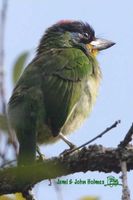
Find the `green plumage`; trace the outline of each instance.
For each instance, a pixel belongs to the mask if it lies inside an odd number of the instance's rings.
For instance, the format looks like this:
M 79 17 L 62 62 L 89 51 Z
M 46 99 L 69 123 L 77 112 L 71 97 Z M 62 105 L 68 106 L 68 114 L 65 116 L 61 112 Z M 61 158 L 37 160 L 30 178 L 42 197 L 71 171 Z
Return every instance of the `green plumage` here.
M 78 47 L 75 41 L 75 34 L 65 30 L 63 33 L 55 29 L 62 25 L 55 25 L 55 28 L 48 30 L 42 39 L 38 49 L 37 55 L 33 61 L 27 66 L 13 91 L 13 93 L 10 99 L 8 108 L 9 120 L 17 135 L 20 146 L 18 160 L 18 162 L 24 164 L 35 160 L 36 148 L 36 143 L 52 143 L 59 139 L 57 135 L 61 132 L 65 135 L 75 130 L 89 114 L 96 99 L 98 89 L 101 76 L 101 73 L 95 57 L 88 52 L 80 43 Z

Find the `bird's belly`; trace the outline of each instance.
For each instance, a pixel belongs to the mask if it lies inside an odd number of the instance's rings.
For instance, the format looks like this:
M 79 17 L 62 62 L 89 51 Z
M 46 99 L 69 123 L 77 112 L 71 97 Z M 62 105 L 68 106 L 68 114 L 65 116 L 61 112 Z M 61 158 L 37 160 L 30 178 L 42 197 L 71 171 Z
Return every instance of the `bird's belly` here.
M 98 82 L 94 80 L 96 79 L 90 78 L 89 79 L 89 80 L 85 82 L 83 91 L 81 97 L 79 101 L 76 105 L 75 108 L 71 114 L 71 115 L 65 124 L 62 130 L 62 133 L 66 135 L 74 131 L 78 128 L 80 127 L 83 122 L 89 115 L 96 100 L 97 95 L 98 91 L 98 86 L 100 85 L 96 83 Z
M 99 86 L 99 82 L 97 81 L 92 77 L 90 77 L 83 85 L 83 89 L 82 94 L 80 99 L 75 106 L 72 111 L 63 127 L 62 126 L 61 132 L 65 135 L 69 134 L 76 130 L 76 129 L 80 127 L 84 120 L 87 118 L 91 111 L 96 99 L 98 91 Z M 41 143 L 51 143 L 55 142 L 59 139 L 58 135 L 57 137 L 53 137 L 51 131 L 47 125 L 45 124 L 42 125 L 44 126 L 40 128 L 39 127 L 40 131 L 38 131 L 38 142 Z

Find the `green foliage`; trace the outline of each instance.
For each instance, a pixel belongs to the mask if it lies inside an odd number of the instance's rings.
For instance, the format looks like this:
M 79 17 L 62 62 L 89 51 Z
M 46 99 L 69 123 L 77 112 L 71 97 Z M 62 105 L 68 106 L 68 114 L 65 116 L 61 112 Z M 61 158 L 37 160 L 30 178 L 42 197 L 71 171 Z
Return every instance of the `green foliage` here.
M 0 200 L 16 200 L 10 196 L 13 196 L 11 195 L 2 195 L 1 197 L 0 195 Z
M 0 130 L 7 131 L 8 127 L 7 120 L 5 115 L 0 114 Z
M 25 52 L 21 54 L 17 59 L 14 65 L 13 70 L 13 83 L 15 84 L 20 76 L 22 72 L 26 61 L 28 56 L 29 56 L 29 52 Z
M 0 196 L 0 200 L 25 200 L 25 198 L 23 198 L 21 193 L 15 193 L 17 194 L 8 195 L 4 195 Z
M 24 199 L 21 193 L 16 193 L 15 196 L 15 200 L 25 200 L 25 197 Z
M 97 197 L 91 196 L 86 196 L 84 197 L 83 197 L 79 200 L 101 200 Z

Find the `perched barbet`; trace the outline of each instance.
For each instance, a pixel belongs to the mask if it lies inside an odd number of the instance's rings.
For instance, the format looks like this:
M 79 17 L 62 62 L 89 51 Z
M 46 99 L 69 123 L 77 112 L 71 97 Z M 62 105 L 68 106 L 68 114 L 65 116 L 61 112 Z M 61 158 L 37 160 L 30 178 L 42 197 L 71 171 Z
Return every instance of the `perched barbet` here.
M 103 39 L 97 38 L 93 29 L 88 23 L 84 23 L 80 21 L 75 21 L 63 20 L 48 28 L 42 38 L 38 47 L 36 55 L 32 62 L 27 66 L 17 83 L 13 91 L 13 93 L 9 101 L 8 111 L 9 121 L 12 127 L 15 131 L 19 142 L 19 147 L 18 164 L 26 164 L 35 161 L 37 143 L 41 144 L 44 143 L 46 144 L 54 142 L 61 138 L 72 148 L 75 146 L 64 136 L 76 130 L 89 115 L 95 102 L 97 96 L 101 78 L 101 71 L 98 63 L 96 59 L 96 56 L 99 51 L 106 49 L 114 45 L 116 43 Z

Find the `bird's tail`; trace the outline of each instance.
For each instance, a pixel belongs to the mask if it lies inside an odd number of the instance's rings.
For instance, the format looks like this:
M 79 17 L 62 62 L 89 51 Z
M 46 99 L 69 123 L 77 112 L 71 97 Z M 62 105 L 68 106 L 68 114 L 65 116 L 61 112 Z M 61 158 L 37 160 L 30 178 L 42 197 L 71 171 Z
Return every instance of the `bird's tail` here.
M 36 132 L 38 124 L 38 118 L 44 119 L 43 118 L 43 101 L 42 94 L 38 88 L 34 88 L 34 87 L 27 89 L 28 90 L 22 88 L 22 89 L 18 87 L 14 92 L 11 98 L 10 98 L 8 110 L 9 121 L 11 125 L 11 127 L 15 130 L 18 140 L 19 144 L 18 165 L 30 164 L 35 161 L 36 153 L 36 146 L 37 138 Z
M 32 103 L 29 103 L 28 100 L 26 101 L 22 101 L 18 103 L 14 104 L 9 104 L 8 114 L 9 118 L 9 122 L 11 126 L 15 131 L 18 139 L 19 145 L 18 161 L 18 165 L 21 165 L 30 164 L 30 163 L 35 161 L 36 151 L 36 132 L 37 116 L 36 105 L 32 105 Z
M 18 162 L 18 165 L 22 165 L 29 164 L 33 163 L 35 161 L 36 153 L 36 128 L 34 127 L 34 123 L 33 125 L 31 122 L 30 127 L 26 127 L 26 126 L 25 124 L 25 128 L 21 130 L 17 130 L 17 132 L 19 143 L 19 149 L 18 160 L 17 158 Z

